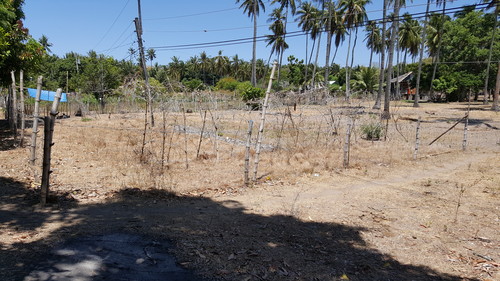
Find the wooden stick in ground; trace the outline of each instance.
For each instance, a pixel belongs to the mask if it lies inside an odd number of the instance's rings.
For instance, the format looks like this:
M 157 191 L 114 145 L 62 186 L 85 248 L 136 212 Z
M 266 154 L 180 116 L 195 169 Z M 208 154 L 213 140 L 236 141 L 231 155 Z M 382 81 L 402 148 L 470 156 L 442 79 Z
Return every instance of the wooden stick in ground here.
M 346 134 L 344 146 L 344 154 L 343 167 L 347 169 L 349 165 L 350 144 L 351 126 L 351 121 L 349 120 L 347 125 L 347 129 Z
M 263 106 L 261 116 L 261 121 L 258 133 L 256 151 L 254 163 L 254 170 L 253 181 L 257 181 L 257 174 L 258 170 L 259 158 L 261 147 L 262 140 L 263 136 L 264 126 L 266 113 L 268 105 L 269 96 L 271 89 L 277 64 L 277 61 L 274 62 L 269 82 L 268 87 L 266 92 Z
M 253 120 L 249 120 L 248 123 L 249 123 L 247 137 L 245 154 L 244 175 L 244 182 L 245 186 L 248 186 L 249 184 L 249 171 L 250 157 L 251 137 L 253 126 Z
M 202 126 L 201 133 L 200 132 L 200 137 L 197 149 L 196 159 L 200 158 L 199 157 L 200 150 L 203 137 L 206 122 L 206 118 L 207 112 L 205 109 L 204 114 Z
M 190 168 L 189 167 L 188 157 L 187 142 L 187 124 L 185 110 L 184 104 L 182 104 L 181 111 L 182 109 L 183 119 L 183 125 L 184 141 L 184 145 L 185 163 L 186 169 Z
M 17 96 L 16 87 L 15 76 L 15 72 L 11 70 L 12 86 L 12 116 L 8 116 L 13 118 L 12 119 L 12 128 L 14 132 L 14 143 L 17 143 L 17 131 L 18 127 L 17 123 L 18 119 L 18 113 Z
M 52 140 L 54 128 L 55 120 L 58 113 L 57 109 L 61 98 L 62 88 L 57 89 L 53 104 L 50 113 L 50 117 L 44 117 L 44 131 L 45 135 L 44 142 L 44 149 L 42 169 L 42 174 L 41 197 L 41 204 L 43 207 L 46 203 L 48 198 L 50 173 L 51 149 L 53 145 Z
M 468 114 L 466 115 L 459 120 L 453 125 L 448 129 L 436 138 L 430 143 L 428 144 L 431 145 L 439 139 L 444 135 L 447 133 L 459 124 L 460 122 L 468 117 Z
M 162 140 L 161 159 L 161 169 L 162 173 L 164 171 L 165 153 L 166 135 L 167 134 L 166 129 L 166 114 L 165 109 L 166 108 L 162 107 L 162 121 L 163 125 L 162 136 Z
M 470 109 L 470 92 L 469 90 L 468 99 L 468 105 L 467 112 L 465 120 L 464 129 L 463 141 L 462 146 L 462 150 L 465 151 L 467 147 L 468 143 L 468 128 Z
M 35 105 L 33 115 L 33 126 L 32 130 L 31 147 L 31 154 L 30 161 L 31 165 L 35 165 L 36 155 L 36 142 L 38 130 L 39 110 L 40 98 L 41 94 L 42 80 L 43 76 L 39 76 L 37 82 L 37 90 L 35 100 Z
M 418 153 L 420 142 L 420 129 L 421 119 L 420 115 L 417 122 L 416 133 L 416 137 L 414 153 L 413 158 L 415 160 L 417 160 Z
M 24 146 L 25 124 L 25 118 L 24 99 L 24 83 L 23 70 L 21 70 L 20 73 L 20 105 L 21 125 L 21 133 L 19 145 L 22 147 Z
M 216 153 L 216 162 L 220 161 L 219 160 L 219 156 L 218 139 L 219 134 L 218 130 L 218 127 L 215 119 L 213 114 L 212 113 L 210 109 L 208 110 L 211 116 L 212 121 L 214 126 L 215 133 L 214 140 L 214 149 Z

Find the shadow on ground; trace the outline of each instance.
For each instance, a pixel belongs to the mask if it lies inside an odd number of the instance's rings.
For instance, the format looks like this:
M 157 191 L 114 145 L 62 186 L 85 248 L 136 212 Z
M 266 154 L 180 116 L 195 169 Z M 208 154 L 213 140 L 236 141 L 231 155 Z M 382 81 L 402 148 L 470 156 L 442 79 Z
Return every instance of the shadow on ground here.
M 80 276 L 78 280 L 158 280 L 157 275 L 149 278 L 150 270 L 139 267 L 143 264 L 156 264 L 161 268 L 162 260 L 158 255 L 171 252 L 176 255 L 178 264 L 188 268 L 208 280 L 348 280 L 402 280 L 467 280 L 460 277 L 440 273 L 426 267 L 402 264 L 393 258 L 369 247 L 359 233 L 365 229 L 340 224 L 308 222 L 301 221 L 291 216 L 280 215 L 264 216 L 252 214 L 235 201 L 216 202 L 206 198 L 180 197 L 166 191 L 129 189 L 120 191 L 106 203 L 99 204 L 62 207 L 56 204 L 44 209 L 36 207 L 36 195 L 21 183 L 0 176 L 0 219 L 2 231 L 13 232 L 13 243 L 0 242 L 0 280 L 72 280 L 43 277 L 42 273 L 67 272 L 73 263 L 85 261 L 93 271 L 91 277 Z M 96 241 L 110 239 L 114 235 L 123 235 L 129 239 L 144 240 L 141 248 L 126 253 L 137 267 L 128 268 L 105 255 L 97 254 L 111 248 L 120 248 L 120 245 L 105 245 Z M 83 244 L 90 236 L 95 238 L 89 246 L 94 253 L 80 259 L 67 258 L 82 251 L 78 246 L 66 247 L 79 241 Z M 125 275 L 124 279 L 113 278 L 113 272 L 127 273 L 135 270 L 143 270 L 140 279 Z M 169 279 L 167 275 L 163 280 L 202 280 L 188 274 L 175 279 Z M 53 260 L 57 253 L 65 261 Z M 60 199 L 59 205 L 64 205 L 64 200 Z M 102 266 L 105 259 L 109 262 Z

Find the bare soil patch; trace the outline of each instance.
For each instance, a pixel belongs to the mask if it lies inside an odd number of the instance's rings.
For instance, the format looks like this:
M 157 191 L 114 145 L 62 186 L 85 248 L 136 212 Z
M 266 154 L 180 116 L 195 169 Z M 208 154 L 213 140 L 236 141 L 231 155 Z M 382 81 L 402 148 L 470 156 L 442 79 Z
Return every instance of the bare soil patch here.
M 378 120 L 378 113 L 370 109 L 369 104 L 361 102 L 357 105 L 333 104 L 322 106 L 301 106 L 295 111 L 286 107 L 273 107 L 266 123 L 264 142 L 275 149 L 262 152 L 257 183 L 250 187 L 243 187 L 244 147 L 237 140 L 244 140 L 248 120 L 260 121 L 258 112 L 209 110 L 201 146 L 199 142 L 204 112 L 186 113 L 186 127 L 181 112 L 169 112 L 166 117 L 164 135 L 161 112 L 156 115 L 157 126 L 148 133 L 141 158 L 143 114 L 94 115 L 84 119 L 75 117 L 57 121 L 55 128 L 51 182 L 51 204 L 46 208 L 38 207 L 39 169 L 27 165 L 29 150 L 8 144 L 0 148 L 0 280 L 22 280 L 31 273 L 51 249 L 69 240 L 90 235 L 104 235 L 117 232 L 141 235 L 170 241 L 174 247 L 167 250 L 176 256 L 178 264 L 195 272 L 204 279 L 227 280 L 500 280 L 500 130 L 500 116 L 479 104 L 473 103 L 466 150 L 462 151 L 464 127 L 460 124 L 432 145 L 427 145 L 465 115 L 466 104 L 424 104 L 416 109 L 405 103 L 395 103 L 385 142 L 364 140 L 359 125 Z M 345 135 L 347 123 L 354 124 L 348 169 L 342 168 Z M 421 145 L 417 160 L 413 160 L 416 121 L 421 118 Z M 10 142 L 4 129 L 0 138 Z M 201 157 L 195 157 L 199 145 Z

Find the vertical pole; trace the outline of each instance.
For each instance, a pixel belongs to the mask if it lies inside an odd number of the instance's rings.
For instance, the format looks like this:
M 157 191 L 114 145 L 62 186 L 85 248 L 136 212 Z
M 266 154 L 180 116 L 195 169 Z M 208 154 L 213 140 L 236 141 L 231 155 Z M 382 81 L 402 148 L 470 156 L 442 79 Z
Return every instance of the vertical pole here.
M 50 113 L 50 117 L 48 116 L 44 118 L 44 131 L 45 135 L 44 144 L 44 151 L 42 169 L 42 174 L 41 197 L 41 205 L 43 206 L 46 204 L 48 196 L 49 188 L 50 174 L 51 148 L 53 145 L 52 140 L 53 134 L 56 115 L 58 114 L 58 107 L 61 96 L 62 90 L 61 88 L 57 89 L 53 104 Z
M 138 43 L 140 56 L 141 64 L 143 70 L 146 88 L 148 104 L 148 109 L 150 113 L 151 126 L 154 127 L 154 120 L 152 104 L 152 99 L 150 87 L 149 82 L 149 77 L 146 64 L 143 45 L 142 36 L 143 31 L 142 26 L 142 21 L 141 4 L 140 0 L 138 0 L 138 18 L 135 18 L 134 22 L 135 22 L 137 36 L 138 38 Z
M 347 125 L 347 129 L 346 134 L 344 146 L 344 155 L 343 166 L 344 168 L 348 168 L 349 164 L 350 150 L 350 144 L 351 126 L 351 121 L 349 120 Z
M 261 121 L 257 137 L 257 142 L 255 159 L 254 164 L 254 170 L 253 181 L 257 181 L 257 175 L 261 146 L 263 135 L 265 121 L 265 117 L 268 105 L 269 96 L 271 89 L 274 76 L 277 65 L 277 61 L 274 61 L 274 62 L 271 74 L 269 81 L 268 88 L 267 88 L 264 101 L 261 116 Z
M 462 146 L 462 150 L 465 151 L 467 147 L 468 143 L 468 128 L 470 109 L 470 92 L 469 90 L 468 99 L 468 107 L 466 116 L 464 124 L 464 130 Z
M 24 145 L 25 125 L 25 117 L 24 98 L 24 79 L 23 70 L 21 70 L 20 73 L 20 105 L 21 125 L 21 129 L 20 144 L 19 142 L 20 147 L 23 147 Z
M 249 185 L 249 173 L 250 155 L 251 137 L 253 126 L 253 120 L 249 120 L 248 123 L 249 123 L 247 137 L 245 155 L 244 174 L 244 185 L 247 186 Z
M 11 70 L 12 86 L 12 109 L 13 107 L 12 114 L 12 122 L 14 134 L 14 143 L 17 143 L 17 131 L 18 125 L 17 127 L 18 117 L 18 113 L 17 96 L 15 78 L 15 72 Z
M 417 160 L 418 153 L 420 142 L 420 129 L 421 119 L 420 115 L 417 122 L 416 133 L 416 137 L 414 153 L 413 158 L 415 160 Z
M 31 147 L 31 154 L 30 161 L 31 165 L 35 165 L 36 155 L 36 142 L 38 130 L 39 112 L 39 108 L 41 92 L 42 82 L 42 76 L 39 76 L 37 82 L 37 91 L 35 101 L 35 106 L 33 116 L 33 126 L 32 130 Z

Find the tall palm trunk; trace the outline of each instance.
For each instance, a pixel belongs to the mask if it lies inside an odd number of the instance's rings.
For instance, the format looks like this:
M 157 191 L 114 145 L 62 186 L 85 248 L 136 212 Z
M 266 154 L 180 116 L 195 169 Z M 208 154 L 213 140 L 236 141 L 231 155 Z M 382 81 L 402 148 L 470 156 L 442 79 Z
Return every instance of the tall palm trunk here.
M 350 84 L 351 75 L 354 61 L 354 51 L 356 47 L 357 41 L 358 27 L 356 27 L 355 30 L 355 34 L 353 47 L 351 51 L 351 61 L 350 66 L 347 70 L 348 74 L 348 79 L 347 81 L 350 86 Z M 348 98 L 348 102 L 349 100 L 350 95 Z M 350 87 L 349 86 L 349 91 L 350 89 Z
M 400 71 L 400 51 L 399 32 L 399 20 L 398 23 L 396 27 L 395 41 L 396 41 L 396 79 L 396 89 L 395 98 L 399 100 L 400 98 L 400 85 L 399 81 Z
M 349 101 L 350 95 L 350 90 L 349 71 L 349 60 L 351 44 L 352 33 L 350 33 L 349 36 L 349 40 L 347 52 L 346 61 L 346 101 Z
M 373 109 L 380 109 L 381 107 L 381 101 L 383 89 L 384 79 L 385 54 L 385 36 L 386 30 L 387 0 L 383 0 L 383 24 L 382 28 L 381 45 L 381 60 L 380 65 L 379 82 L 379 86 L 377 95 L 375 103 L 373 107 Z
M 332 18 L 332 8 L 331 1 L 328 1 L 328 14 L 327 25 L 326 29 L 327 35 L 326 57 L 325 68 L 325 80 L 324 78 L 325 84 L 325 89 L 328 89 L 329 65 L 329 61 L 331 49 L 332 37 L 331 24 Z
M 390 108 L 391 78 L 393 70 L 393 62 L 395 42 L 397 26 L 399 22 L 399 18 L 400 0 L 395 0 L 394 9 L 394 16 L 395 18 L 392 24 L 392 29 L 389 47 L 388 58 L 388 67 L 387 76 L 386 81 L 387 79 L 387 84 L 385 94 L 384 107 L 383 112 L 381 117 L 385 120 L 390 119 Z
M 417 79 L 416 86 L 416 90 L 415 94 L 413 107 L 419 107 L 420 89 L 420 84 L 422 69 L 422 64 L 423 56 L 425 45 L 426 31 L 428 22 L 428 16 L 430 5 L 431 0 L 427 0 L 426 13 L 425 12 L 424 23 L 424 27 L 422 31 L 420 47 L 419 54 L 419 61 Z
M 493 47 L 494 39 L 495 39 L 497 20 L 497 14 L 495 11 L 494 16 L 494 21 L 492 34 L 490 42 L 488 58 L 487 65 L 485 81 L 483 93 L 484 98 L 483 99 L 483 104 L 487 104 L 488 102 L 487 96 L 488 92 L 489 73 Z
M 306 43 L 306 47 L 305 54 L 306 52 L 305 59 L 305 68 L 304 81 L 308 82 L 307 81 L 308 71 L 308 54 L 309 56 L 308 49 L 309 33 L 307 30 L 306 35 L 306 39 L 305 37 Z
M 317 48 L 316 53 L 315 61 L 313 69 L 312 80 L 312 85 L 314 89 L 315 87 L 315 79 L 318 62 L 319 56 L 319 52 L 321 39 L 322 33 L 319 33 L 318 38 Z
M 492 110 L 497 111 L 499 111 L 499 101 L 500 83 L 500 63 L 499 61 L 498 65 L 496 81 L 496 85 L 495 90 L 493 97 L 493 99 Z
M 434 64 L 433 71 L 431 79 L 430 93 L 430 97 L 433 98 L 434 94 L 433 86 L 433 82 L 436 76 L 437 68 L 439 63 L 441 47 L 442 43 L 442 38 L 444 31 L 444 21 L 446 6 L 446 2 L 448 1 L 443 1 L 442 16 L 442 21 L 441 30 L 437 32 L 439 32 L 438 45 L 435 59 L 434 60 Z
M 254 1 L 253 8 L 253 19 L 254 23 L 253 40 L 252 62 L 252 67 L 251 82 L 254 87 L 255 87 L 257 83 L 256 74 L 256 49 L 257 39 L 257 9 L 258 1 Z

